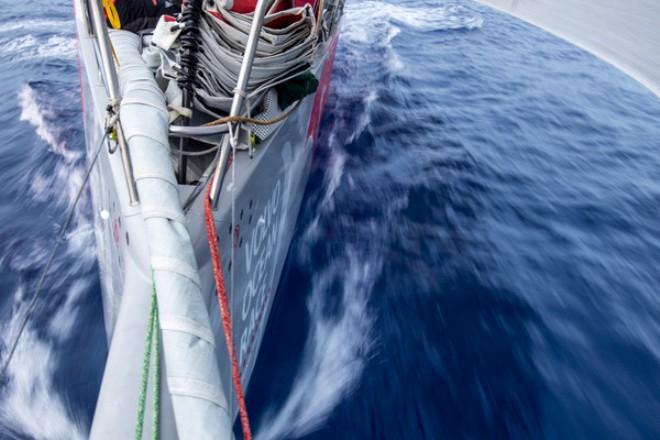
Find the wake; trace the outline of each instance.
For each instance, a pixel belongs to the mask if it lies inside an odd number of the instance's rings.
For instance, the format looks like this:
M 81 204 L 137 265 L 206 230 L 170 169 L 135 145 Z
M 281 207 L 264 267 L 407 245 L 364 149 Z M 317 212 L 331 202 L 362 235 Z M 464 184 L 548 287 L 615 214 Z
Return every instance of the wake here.
M 377 1 L 346 4 L 335 68 L 335 77 L 343 77 L 334 81 L 327 111 L 334 115 L 334 122 L 327 137 L 330 155 L 325 173 L 325 190 L 321 196 L 317 212 L 304 232 L 297 249 L 299 264 L 317 266 L 312 260 L 311 250 L 323 240 L 323 222 L 333 222 L 333 229 L 339 229 L 338 236 L 349 236 L 359 230 L 364 243 L 345 242 L 338 256 L 333 254 L 325 266 L 315 271 L 312 291 L 306 301 L 311 325 L 305 344 L 298 374 L 284 403 L 265 416 L 257 435 L 260 440 L 302 437 L 322 427 L 337 407 L 358 386 L 377 340 L 372 330 L 374 319 L 368 308 L 369 301 L 384 264 L 377 242 L 388 233 L 388 219 L 360 221 L 342 212 L 342 202 L 350 201 L 354 183 L 349 168 L 350 158 L 345 148 L 370 129 L 372 116 L 387 78 L 406 68 L 406 63 L 397 51 L 394 42 L 399 35 L 410 30 L 433 31 L 469 30 L 481 27 L 483 19 L 461 6 L 450 2 L 438 5 L 408 7 Z M 339 290 L 339 306 L 335 307 L 330 295 Z M 328 306 L 333 303 L 332 317 L 327 314 Z
M 43 296 L 56 292 L 63 302 L 45 319 L 28 321 L 6 373 L 0 393 L 0 427 L 7 434 L 43 439 L 83 439 L 87 437 L 87 422 L 78 416 L 54 385 L 54 374 L 59 364 L 58 347 L 67 342 L 76 325 L 79 306 L 85 294 L 92 287 L 89 273 L 95 263 L 95 257 L 92 222 L 81 210 L 76 213 L 75 224 L 54 261 Z M 82 171 L 76 162 L 83 154 L 69 150 L 56 125 L 52 121 L 56 119 L 56 113 L 32 87 L 24 85 L 17 95 L 20 111 L 19 119 L 33 130 L 36 142 L 25 160 L 27 194 L 29 203 L 47 203 L 59 212 L 65 212 L 72 202 L 80 183 Z M 15 338 L 27 306 L 34 293 L 34 277 L 26 275 L 38 273 L 43 269 L 55 236 L 51 230 L 25 237 L 25 233 L 7 238 L 0 253 L 0 266 L 19 277 L 18 285 L 12 296 L 10 316 L 3 322 L 1 339 L 3 362 L 9 345 Z

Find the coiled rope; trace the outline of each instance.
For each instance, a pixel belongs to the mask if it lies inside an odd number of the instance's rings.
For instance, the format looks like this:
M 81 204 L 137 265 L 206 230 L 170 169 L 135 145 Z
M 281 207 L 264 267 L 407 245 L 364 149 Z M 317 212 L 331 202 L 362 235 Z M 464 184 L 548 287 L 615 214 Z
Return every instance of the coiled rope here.
M 241 424 L 244 440 L 251 440 L 252 437 L 245 399 L 241 381 L 239 366 L 233 341 L 233 335 L 231 315 L 228 303 L 224 280 L 221 257 L 219 249 L 219 241 L 213 215 L 210 196 L 211 184 L 209 184 L 205 200 L 205 220 L 217 293 L 227 350 L 231 363 L 233 385 L 235 389 L 239 410 Z
M 44 283 L 53 262 L 57 250 L 63 239 L 74 214 L 77 205 L 84 190 L 104 144 L 112 128 L 106 129 L 87 169 L 85 175 L 71 207 L 70 207 L 65 220 L 57 237 L 46 264 L 39 279 L 36 290 L 20 322 L 16 336 L 11 344 L 0 373 L 1 378 L 5 378 L 6 371 L 15 353 L 15 351 L 29 319 L 30 319 Z

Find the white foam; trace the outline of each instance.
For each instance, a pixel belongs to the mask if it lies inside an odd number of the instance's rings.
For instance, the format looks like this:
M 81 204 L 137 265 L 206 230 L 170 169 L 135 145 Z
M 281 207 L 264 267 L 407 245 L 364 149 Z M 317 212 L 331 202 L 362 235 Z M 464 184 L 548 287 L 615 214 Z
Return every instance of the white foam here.
M 371 332 L 372 318 L 368 311 L 368 301 L 382 266 L 382 260 L 378 252 L 360 250 L 347 242 L 344 255 L 333 256 L 325 268 L 316 269 L 313 288 L 306 303 L 310 319 L 310 331 L 307 337 L 299 370 L 286 401 L 277 411 L 267 414 L 257 434 L 258 440 L 271 440 L 289 437 L 301 437 L 321 427 L 339 403 L 350 394 L 361 378 L 373 341 Z M 310 251 L 319 238 L 321 219 L 335 216 L 337 190 L 345 183 L 347 154 L 340 142 L 346 142 L 337 132 L 345 127 L 334 127 L 329 137 L 331 148 L 325 175 L 324 193 L 314 217 L 303 233 L 297 256 L 302 264 L 312 264 Z M 379 99 L 376 91 L 370 91 L 363 99 L 365 106 L 357 128 L 350 136 L 352 138 L 364 130 L 369 122 L 370 106 Z M 333 299 L 328 296 L 336 285 L 340 286 L 340 304 L 330 317 L 326 313 L 327 303 Z M 377 226 L 371 225 L 373 235 L 378 236 Z
M 361 22 L 381 22 L 400 23 L 414 29 L 427 31 L 434 30 L 475 29 L 480 28 L 483 23 L 482 17 L 473 14 L 461 5 L 453 3 L 447 3 L 430 6 L 418 6 L 410 7 L 378 1 L 367 1 L 355 3 L 349 2 L 346 6 L 345 22 L 350 25 L 355 25 Z
M 77 54 L 77 40 L 71 37 L 57 36 L 53 36 L 48 38 L 45 44 L 39 46 L 36 52 L 36 57 L 43 58 L 62 58 L 72 60 L 76 58 Z
M 378 101 L 379 95 L 378 91 L 375 89 L 370 89 L 363 99 L 364 107 L 362 112 L 359 117 L 358 122 L 355 128 L 351 131 L 350 136 L 346 139 L 346 143 L 351 143 L 358 137 L 367 129 L 371 123 L 372 106 Z
M 53 117 L 50 111 L 39 106 L 37 102 L 35 90 L 28 85 L 24 85 L 19 92 L 18 96 L 19 104 L 21 108 L 20 120 L 30 123 L 34 127 L 37 134 L 44 141 L 55 151 L 59 151 L 63 150 L 63 143 L 58 139 L 54 128 L 46 119 L 48 116 Z
M 49 327 L 49 335 L 53 336 L 58 341 L 64 341 L 67 337 L 71 335 L 74 330 L 76 322 L 75 317 L 79 303 L 86 291 L 90 288 L 89 281 L 84 279 L 74 279 L 69 288 L 64 302 L 55 312 L 50 318 Z
M 65 342 L 75 330 L 80 300 L 90 287 L 90 279 L 81 275 L 89 272 L 95 261 L 93 236 L 89 220 L 83 218 L 78 227 L 70 234 L 71 238 L 59 250 L 46 285 L 64 292 L 64 302 L 43 322 L 28 321 L 7 371 L 7 381 L 0 396 L 0 425 L 33 438 L 48 440 L 71 439 L 83 439 L 87 437 L 87 428 L 85 420 L 75 413 L 54 386 L 53 375 L 58 363 L 56 344 Z M 51 239 L 47 245 L 40 241 L 31 242 L 29 247 L 21 246 L 20 254 L 12 252 L 13 245 L 3 249 L 0 260 L 18 272 L 43 268 L 53 243 Z M 12 316 L 2 327 L 1 341 L 4 355 L 8 346 L 15 338 L 27 306 L 34 294 L 34 282 L 27 288 L 22 282 L 14 294 Z M 86 248 L 85 252 L 78 252 L 81 247 Z M 40 332 L 35 331 L 38 325 Z
M 61 139 L 63 131 L 59 124 L 58 114 L 44 97 L 29 85 L 25 84 L 20 89 L 18 95 L 18 101 L 21 111 L 20 120 L 29 123 L 34 129 L 38 137 L 45 142 L 49 151 L 57 155 L 45 161 L 44 155 L 35 148 L 30 154 L 30 158 L 36 163 L 26 168 L 34 170 L 24 175 L 22 184 L 30 190 L 32 201 L 39 202 L 48 202 L 52 205 L 59 204 L 66 206 L 71 206 L 81 187 L 85 169 L 79 167 L 79 161 L 83 155 L 82 151 L 71 150 L 65 141 Z M 78 218 L 84 209 L 84 204 L 76 206 Z M 52 164 L 52 168 L 47 165 Z
M 329 162 L 329 166 L 326 172 L 326 181 L 324 197 L 321 203 L 321 207 L 326 210 L 331 210 L 333 206 L 327 206 L 333 202 L 332 198 L 340 183 L 343 175 L 346 159 L 346 153 L 342 151 L 332 153 Z
M 372 341 L 370 333 L 372 319 L 367 310 L 367 302 L 380 267 L 379 259 L 375 255 L 366 259 L 349 249 L 344 258 L 338 257 L 315 277 L 314 287 L 307 304 L 311 323 L 311 329 L 306 342 L 300 372 L 295 379 L 290 394 L 282 407 L 275 416 L 267 417 L 256 437 L 261 440 L 269 440 L 287 437 L 301 437 L 319 428 L 327 419 L 339 402 L 352 391 L 362 374 Z M 338 280 L 342 285 L 341 300 L 338 315 L 329 317 L 324 314 L 328 293 Z
M 58 251 L 42 294 L 55 288 L 64 301 L 42 321 L 29 320 L 7 371 L 7 381 L 3 386 L 0 398 L 0 426 L 30 438 L 43 439 L 82 439 L 87 437 L 87 426 L 83 417 L 75 412 L 55 386 L 53 375 L 58 365 L 58 344 L 65 344 L 75 328 L 81 298 L 89 288 L 90 279 L 87 275 L 95 264 L 94 245 L 91 222 L 85 215 L 82 202 L 65 241 Z M 31 190 L 33 201 L 62 205 L 62 215 L 68 210 L 81 183 L 82 171 L 76 160 L 82 153 L 68 150 L 65 142 L 60 139 L 61 130 L 57 125 L 57 113 L 36 90 L 25 84 L 18 93 L 18 101 L 21 110 L 20 119 L 28 123 L 39 137 L 54 155 L 49 156 L 50 162 L 45 162 L 43 153 L 34 148 L 26 160 L 39 161 L 25 167 L 34 171 L 26 173 L 25 186 Z M 16 273 L 40 273 L 46 263 L 61 224 L 54 224 L 53 228 L 33 237 L 19 236 L 9 238 L 0 251 L 0 263 Z M 14 340 L 27 305 L 35 293 L 35 280 L 29 283 L 22 281 L 13 296 L 11 316 L 2 326 L 1 340 L 4 355 L 9 344 Z
M 15 37 L 13 36 L 0 39 L 0 45 L 2 48 L 2 54 L 6 56 L 16 56 L 21 58 L 21 60 L 52 58 L 62 59 L 70 61 L 75 59 L 77 51 L 77 42 L 74 37 L 70 37 L 57 35 L 48 37 L 45 41 L 31 34 Z
M 71 439 L 86 439 L 86 429 L 80 418 L 71 415 L 68 405 L 55 390 L 52 374 L 56 366 L 56 358 L 53 346 L 40 338 L 31 323 L 28 323 L 7 371 L 9 379 L 3 390 L 0 408 L 0 418 L 2 425 L 16 432 L 26 433 L 33 438 L 48 440 Z M 4 326 L 3 334 L 13 337 L 17 329 L 21 315 L 19 307 L 15 307 L 10 322 Z M 24 297 L 20 287 L 17 297 Z M 2 342 L 6 343 L 12 339 L 7 338 Z M 71 315 L 70 320 L 75 318 Z
M 23 30 L 30 31 L 38 30 L 42 32 L 45 31 L 56 31 L 59 33 L 69 33 L 73 34 L 75 31 L 74 22 L 70 20 L 55 20 L 35 19 L 33 20 L 7 20 L 0 24 L 0 33 L 6 33 L 19 31 Z
M 374 47 L 386 48 L 385 67 L 392 72 L 397 72 L 405 69 L 405 63 L 394 48 L 393 41 L 400 33 L 411 29 L 424 31 L 465 29 L 467 30 L 480 28 L 483 23 L 482 17 L 474 14 L 463 6 L 452 3 L 447 3 L 431 6 L 419 6 L 409 7 L 379 1 L 347 2 L 342 29 L 342 41 L 346 42 L 350 49 L 362 54 Z M 402 30 L 402 24 L 406 29 Z
M 56 126 L 56 122 L 51 123 L 50 120 L 55 118 L 52 110 L 46 106 L 40 104 L 37 93 L 33 88 L 26 84 L 20 90 L 18 94 L 18 101 L 21 109 L 20 120 L 27 122 L 33 126 L 37 135 L 45 142 L 49 145 L 51 151 L 65 158 L 68 162 L 72 162 L 80 157 L 80 153 L 71 151 L 66 148 L 66 143 L 60 140 L 60 129 Z

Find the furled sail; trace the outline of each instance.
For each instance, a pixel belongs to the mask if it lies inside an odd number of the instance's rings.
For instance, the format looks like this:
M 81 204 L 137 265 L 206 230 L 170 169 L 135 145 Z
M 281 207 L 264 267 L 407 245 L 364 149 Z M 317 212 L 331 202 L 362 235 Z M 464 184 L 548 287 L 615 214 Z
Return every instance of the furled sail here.
M 159 438 L 195 439 L 233 439 L 230 411 L 221 381 L 215 348 L 215 341 L 205 297 L 202 292 L 193 245 L 181 205 L 167 137 L 168 117 L 165 99 L 151 71 L 140 56 L 140 36 L 127 31 L 115 30 L 109 34 L 116 54 L 123 99 L 120 108 L 120 118 L 125 136 L 129 145 L 148 247 L 151 267 L 158 300 L 159 326 L 163 349 L 163 404 L 171 405 L 175 424 L 174 433 L 168 416 L 163 419 L 171 427 L 153 435 Z M 111 345 L 90 439 L 132 439 L 138 402 L 140 370 L 126 367 L 127 362 L 143 357 L 144 345 L 144 321 L 139 326 L 140 315 L 146 315 L 144 292 L 126 290 Z
M 617 67 L 647 87 L 660 97 L 660 1 L 656 0 L 476 0 L 481 3 L 503 11 L 520 18 L 544 29 L 590 52 Z

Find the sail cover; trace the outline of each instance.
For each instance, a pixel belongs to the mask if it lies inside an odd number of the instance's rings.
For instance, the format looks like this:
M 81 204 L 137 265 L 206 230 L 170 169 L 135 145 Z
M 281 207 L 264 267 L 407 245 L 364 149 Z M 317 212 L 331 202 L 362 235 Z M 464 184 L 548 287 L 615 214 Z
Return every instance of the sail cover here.
M 129 146 L 144 225 L 154 283 L 157 293 L 160 334 L 162 342 L 163 373 L 161 402 L 171 404 L 176 430 L 161 428 L 154 438 L 190 440 L 233 439 L 230 412 L 222 385 L 215 349 L 215 340 L 206 303 L 209 297 L 202 293 L 192 240 L 187 229 L 187 220 L 182 210 L 168 142 L 168 115 L 165 99 L 151 71 L 140 56 L 140 36 L 127 31 L 112 30 L 110 36 L 117 59 L 122 95 L 120 119 Z M 143 356 L 145 344 L 118 344 L 117 339 L 144 341 L 144 326 L 137 326 L 139 314 L 147 315 L 142 298 L 149 297 L 151 292 L 140 291 L 137 282 L 125 290 L 115 330 L 90 439 L 132 439 L 136 419 L 141 371 L 128 368 L 129 361 Z M 150 404 L 146 411 L 156 410 Z M 171 420 L 163 420 L 171 426 Z
M 617 67 L 644 85 L 660 98 L 660 1 L 656 0 L 476 0 L 479 2 L 520 18 L 544 29 L 590 52 Z

